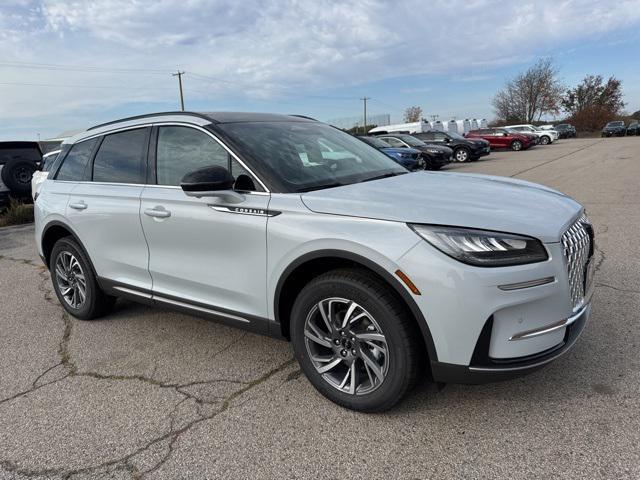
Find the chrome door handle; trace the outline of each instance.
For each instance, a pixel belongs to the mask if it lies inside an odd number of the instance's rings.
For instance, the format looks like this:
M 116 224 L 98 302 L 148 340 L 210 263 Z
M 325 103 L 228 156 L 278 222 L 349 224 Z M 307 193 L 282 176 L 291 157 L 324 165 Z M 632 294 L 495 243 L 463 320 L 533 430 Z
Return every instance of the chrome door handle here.
M 171 212 L 166 210 L 161 207 L 156 207 L 153 209 L 145 209 L 144 212 L 147 215 L 151 217 L 158 218 L 167 218 L 171 216 Z
M 87 208 L 87 204 L 83 202 L 79 202 L 77 203 L 71 203 L 70 202 L 69 207 L 77 210 L 83 210 Z

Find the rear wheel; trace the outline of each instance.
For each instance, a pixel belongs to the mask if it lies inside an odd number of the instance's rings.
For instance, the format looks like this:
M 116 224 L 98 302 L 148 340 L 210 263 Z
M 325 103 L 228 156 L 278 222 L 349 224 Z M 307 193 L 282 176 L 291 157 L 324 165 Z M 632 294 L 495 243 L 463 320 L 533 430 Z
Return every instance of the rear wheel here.
M 520 151 L 522 148 L 522 143 L 518 140 L 514 140 L 511 144 L 510 146 L 513 151 Z
M 19 194 L 28 194 L 31 189 L 31 181 L 33 174 L 36 171 L 35 162 L 19 158 L 15 158 L 8 161 L 4 166 L 1 171 L 2 180 L 12 193 Z
M 91 320 L 104 315 L 110 311 L 115 302 L 115 298 L 104 293 L 98 284 L 87 256 L 77 242 L 72 237 L 66 237 L 57 241 L 52 250 L 50 261 L 50 270 L 55 292 L 64 309 L 73 316 L 82 320 Z
M 540 138 L 540 142 L 542 145 L 546 145 L 550 143 L 550 138 L 547 136 L 543 136 Z
M 470 153 L 468 149 L 464 148 L 459 148 L 457 149 L 456 149 L 453 156 L 455 161 L 458 162 L 465 162 L 469 161 L 470 157 Z
M 365 271 L 357 269 L 342 269 L 328 272 L 311 281 L 301 292 L 294 303 L 291 316 L 291 334 L 294 351 L 304 373 L 318 391 L 333 402 L 350 409 L 367 412 L 383 411 L 389 409 L 402 399 L 417 380 L 422 358 L 422 354 L 417 327 L 413 319 L 385 283 Z

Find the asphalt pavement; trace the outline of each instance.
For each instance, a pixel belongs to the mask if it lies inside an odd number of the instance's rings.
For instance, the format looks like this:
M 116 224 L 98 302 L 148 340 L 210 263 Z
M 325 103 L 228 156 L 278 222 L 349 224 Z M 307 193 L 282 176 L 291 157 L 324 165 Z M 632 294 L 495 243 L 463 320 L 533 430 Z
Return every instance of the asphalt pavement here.
M 66 315 L 53 294 L 49 275 L 36 254 L 32 226 L 0 228 L 0 479 L 53 478 L 173 479 L 226 478 L 563 478 L 640 479 L 640 171 L 640 137 L 566 140 L 520 152 L 495 152 L 479 162 L 451 165 L 446 171 L 488 173 L 539 182 L 565 192 L 584 204 L 596 229 L 597 267 L 592 319 L 575 348 L 547 368 L 518 380 L 478 386 L 436 385 L 424 381 L 395 410 L 382 414 L 361 414 L 342 409 L 320 396 L 300 372 L 288 343 L 234 329 L 194 317 L 120 301 L 112 315 L 98 321 L 81 322 Z

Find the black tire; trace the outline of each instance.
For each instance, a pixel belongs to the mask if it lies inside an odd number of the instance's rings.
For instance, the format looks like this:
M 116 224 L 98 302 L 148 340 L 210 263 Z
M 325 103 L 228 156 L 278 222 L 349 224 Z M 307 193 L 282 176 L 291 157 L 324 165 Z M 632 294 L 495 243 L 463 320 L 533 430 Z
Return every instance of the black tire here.
M 540 138 L 540 144 L 545 145 L 547 145 L 551 142 L 550 137 L 549 137 L 545 135 Z
M 17 158 L 13 158 L 6 163 L 2 169 L 1 175 L 3 183 L 7 186 L 12 193 L 19 194 L 28 194 L 31 190 L 31 179 L 36 169 L 34 162 L 25 159 Z
M 435 171 L 437 171 L 441 169 L 443 165 L 437 164 L 431 166 L 430 170 Z
M 468 162 L 471 160 L 471 157 L 469 149 L 464 147 L 458 147 L 460 148 L 455 149 L 453 154 L 453 158 L 455 162 L 461 162 L 459 163 Z
M 365 412 L 376 412 L 388 410 L 401 400 L 416 383 L 421 370 L 426 364 L 419 330 L 413 318 L 402 303 L 384 282 L 366 271 L 354 268 L 334 270 L 321 275 L 305 286 L 296 299 L 291 314 L 291 338 L 295 356 L 308 379 L 321 394 L 332 401 L 349 409 Z M 350 393 L 331 384 L 316 368 L 312 360 L 305 331 L 308 319 L 318 315 L 318 303 L 337 298 L 356 303 L 369 313 L 384 334 L 388 356 L 386 376 L 372 391 L 360 394 Z M 338 358 L 338 350 L 344 346 L 334 346 L 334 342 L 345 338 L 335 329 L 332 340 L 325 340 L 332 348 L 322 347 L 334 358 Z M 361 352 L 368 347 L 359 339 L 354 340 L 352 352 Z M 360 371 L 357 376 L 371 387 L 370 380 Z M 354 361 L 360 369 L 364 368 L 364 359 L 360 357 Z M 333 367 L 341 373 L 340 368 L 349 370 L 345 362 Z M 355 392 L 366 384 L 356 385 Z M 342 356 L 348 350 L 339 350 Z M 348 326 L 345 330 L 359 327 Z M 338 312 L 333 318 L 340 317 Z
M 83 320 L 92 320 L 105 315 L 111 310 L 115 302 L 116 298 L 103 292 L 99 285 L 88 257 L 81 246 L 71 237 L 64 237 L 56 242 L 52 250 L 49 266 L 54 289 L 60 303 L 67 312 L 76 318 Z M 68 254 L 77 260 L 85 282 L 85 297 L 83 302 L 75 307 L 70 302 L 63 294 L 58 272 L 56 268 L 61 257 L 68 257 Z M 73 274 L 76 284 L 80 282 L 77 272 Z M 69 272 L 67 272 L 67 278 L 70 278 Z
M 510 146 L 511 150 L 515 151 L 519 151 L 522 150 L 522 142 L 521 142 L 518 140 L 513 140 Z

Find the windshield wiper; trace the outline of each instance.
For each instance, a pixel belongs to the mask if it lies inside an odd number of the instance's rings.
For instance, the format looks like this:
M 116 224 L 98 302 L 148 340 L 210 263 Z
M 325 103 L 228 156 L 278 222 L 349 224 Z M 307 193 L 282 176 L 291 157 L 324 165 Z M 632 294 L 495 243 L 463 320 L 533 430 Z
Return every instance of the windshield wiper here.
M 387 178 L 395 176 L 402 175 L 407 173 L 409 172 L 391 172 L 384 174 L 380 175 L 371 177 L 364 180 L 362 180 L 362 182 L 366 182 L 381 179 Z

